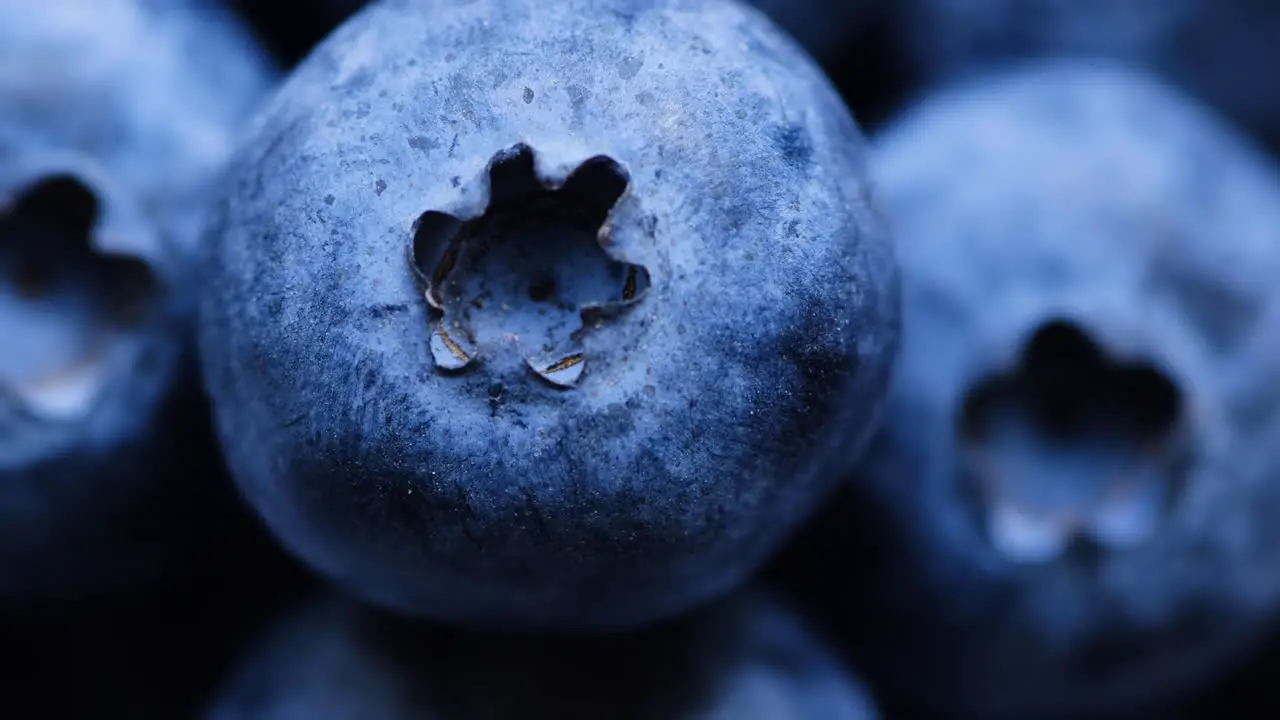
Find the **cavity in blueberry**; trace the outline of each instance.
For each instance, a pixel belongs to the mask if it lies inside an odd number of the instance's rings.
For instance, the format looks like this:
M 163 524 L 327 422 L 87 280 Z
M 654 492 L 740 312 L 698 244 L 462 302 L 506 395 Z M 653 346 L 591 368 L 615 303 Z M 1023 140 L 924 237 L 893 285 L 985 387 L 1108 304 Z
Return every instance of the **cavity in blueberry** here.
M 92 247 L 92 236 L 99 208 L 93 193 L 73 177 L 48 177 L 27 188 L 8 208 L 0 209 L 0 318 L 9 337 L 21 340 L 0 356 L 0 389 L 12 395 L 26 410 L 43 418 L 73 420 L 86 415 L 104 388 L 116 345 L 137 341 L 136 332 L 157 303 L 156 280 L 146 263 L 133 256 L 101 254 Z
M 1115 361 L 1079 326 L 1065 319 L 1051 319 L 1035 329 L 1012 366 L 975 381 L 964 395 L 957 426 L 962 471 L 979 500 L 975 509 L 994 547 L 1011 560 L 1032 563 L 1053 561 L 1078 542 L 1119 549 L 1147 540 L 1156 532 L 1181 483 L 1185 450 L 1181 432 L 1182 395 L 1171 379 L 1149 363 Z
M 413 239 L 412 259 L 434 322 L 431 351 L 437 366 L 446 370 L 462 370 L 484 352 L 500 352 L 504 339 L 511 339 L 533 373 L 560 387 L 572 387 L 585 369 L 587 357 L 581 342 L 585 314 L 638 301 L 649 288 L 649 273 L 644 267 L 613 259 L 604 248 L 609 242 L 606 219 L 629 182 L 625 169 L 606 156 L 591 157 L 570 173 L 560 188 L 547 187 L 536 175 L 533 149 L 523 144 L 498 153 L 488 165 L 490 200 L 482 215 L 464 220 L 438 211 L 428 211 L 418 220 Z

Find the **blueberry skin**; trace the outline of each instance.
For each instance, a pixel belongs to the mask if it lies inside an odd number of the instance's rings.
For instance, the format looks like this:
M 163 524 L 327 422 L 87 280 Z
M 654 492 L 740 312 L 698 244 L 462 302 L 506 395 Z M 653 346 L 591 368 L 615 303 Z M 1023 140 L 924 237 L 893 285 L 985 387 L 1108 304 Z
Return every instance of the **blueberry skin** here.
M 9 254 L 23 243 L 14 231 L 15 216 L 30 209 L 35 221 L 85 225 L 75 247 L 94 268 L 105 257 L 127 258 L 135 274 L 146 275 L 145 312 L 107 364 L 97 397 L 74 416 L 50 418 L 0 379 L 0 605 L 7 610 L 39 609 L 154 578 L 189 558 L 193 546 L 211 541 L 233 507 L 233 494 L 206 481 L 216 476 L 216 455 L 194 365 L 192 257 L 212 179 L 229 156 L 238 124 L 272 79 L 238 30 L 213 9 L 170 2 L 54 0 L 34 12 L 28 2 L 0 0 L 0 225 L 1 270 L 0 367 L 37 340 L 13 310 Z
M 916 0 L 896 4 L 903 47 L 926 78 L 941 80 L 1026 59 L 1077 56 L 1105 57 L 1134 63 L 1159 74 L 1218 108 L 1232 119 L 1271 143 L 1280 142 L 1280 101 L 1269 82 L 1249 69 L 1276 66 L 1280 58 L 1274 39 L 1280 31 L 1280 6 L 1270 0 L 1122 0 Z
M 209 235 L 200 335 L 203 366 L 226 456 L 244 494 L 288 547 L 320 571 L 369 600 L 410 613 L 494 628 L 615 628 L 653 621 L 718 596 L 742 582 L 814 508 L 861 449 L 881 404 L 897 339 L 897 278 L 891 243 L 865 182 L 865 142 L 836 95 L 804 54 L 756 12 L 725 2 L 580 0 L 537 9 L 512 2 L 388 2 L 369 7 L 333 35 L 304 63 L 260 116 L 256 132 L 237 157 Z M 534 323 L 549 306 L 515 294 L 469 306 L 450 305 L 451 280 L 423 289 L 462 260 L 417 267 L 418 243 L 471 218 L 498 234 L 537 231 L 531 204 L 561 184 L 562 227 L 544 237 L 548 255 L 510 259 L 517 268 L 596 255 L 633 272 L 608 303 L 575 305 L 589 326 L 564 342 L 579 343 L 581 376 L 560 388 L 530 370 L 532 346 L 497 331 L 461 371 L 445 348 L 485 322 Z M 593 270 L 558 278 L 566 293 L 597 289 Z M 469 282 L 505 294 L 508 275 L 458 272 Z M 588 248 L 565 252 L 561 237 L 581 237 L 586 216 Z M 491 164 L 497 193 L 488 211 Z
M 1221 671 L 1262 636 L 1280 601 L 1277 456 L 1276 375 L 1280 310 L 1273 279 L 1280 270 L 1280 178 L 1263 156 L 1208 111 L 1157 81 L 1106 63 L 1061 62 L 1043 64 L 939 92 L 899 119 L 874 145 L 872 165 L 893 223 L 902 265 L 904 336 L 884 421 L 858 477 L 797 547 L 793 580 L 875 686 L 891 696 L 937 711 L 1000 717 L 1111 711 L 1180 696 Z M 1148 362 L 1181 393 L 1176 463 L 1168 469 L 1172 501 L 1151 537 L 1127 548 L 1084 544 L 1048 562 L 1021 563 L 998 548 L 985 526 L 990 500 L 975 499 L 958 426 L 970 389 L 990 372 L 1004 367 L 1038 331 L 1060 332 L 1063 322 L 1074 324 L 1116 363 Z M 1031 468 L 1025 476 L 1044 485 L 1054 473 L 1096 459 L 1084 449 Z
M 522 717 L 578 719 L 614 717 L 624 720 L 679 718 L 715 720 L 787 719 L 872 720 L 879 715 L 864 691 L 786 606 L 763 594 L 749 593 L 717 603 L 692 616 L 632 634 L 579 638 L 528 636 L 469 635 L 408 624 L 345 601 L 325 597 L 284 618 L 229 680 L 205 717 L 209 720 L 288 720 L 323 716 L 334 720 L 374 717 L 392 720 L 435 717 L 470 720 Z

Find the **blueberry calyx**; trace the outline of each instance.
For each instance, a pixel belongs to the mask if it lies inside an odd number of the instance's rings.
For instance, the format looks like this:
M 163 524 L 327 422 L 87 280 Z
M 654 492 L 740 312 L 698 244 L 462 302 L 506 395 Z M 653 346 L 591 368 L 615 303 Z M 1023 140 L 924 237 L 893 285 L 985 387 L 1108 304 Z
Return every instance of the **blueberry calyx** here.
M 100 250 L 96 242 L 102 208 L 97 195 L 82 180 L 67 174 L 52 174 L 26 184 L 6 202 L 0 202 L 0 332 L 9 339 L 0 355 L 0 394 L 23 411 L 24 416 L 41 421 L 72 421 L 87 415 L 109 381 L 109 368 L 118 349 L 136 339 L 139 328 L 157 305 L 158 279 L 142 258 Z
M 581 341 L 586 315 L 606 315 L 640 301 L 648 290 L 651 278 L 646 267 L 621 261 L 609 253 L 609 215 L 630 184 L 628 172 L 612 158 L 598 154 L 579 164 L 558 186 L 538 176 L 533 149 L 522 143 L 500 151 L 488 162 L 487 173 L 489 196 L 486 209 L 476 217 L 463 219 L 442 211 L 428 210 L 415 221 L 410 251 L 411 263 L 432 316 L 431 354 L 438 368 L 451 373 L 471 367 L 482 354 L 499 352 L 503 345 L 516 345 L 526 364 L 537 376 L 559 388 L 574 387 L 585 369 L 586 357 Z
M 1052 320 L 1040 326 L 1028 339 L 1015 366 L 977 382 L 965 396 L 957 427 L 966 476 L 973 481 L 990 542 L 1008 559 L 1030 564 L 1054 560 L 1078 540 L 1109 548 L 1130 547 L 1152 537 L 1181 484 L 1185 459 L 1183 396 L 1175 383 L 1152 364 L 1111 359 L 1081 327 L 1064 320 Z

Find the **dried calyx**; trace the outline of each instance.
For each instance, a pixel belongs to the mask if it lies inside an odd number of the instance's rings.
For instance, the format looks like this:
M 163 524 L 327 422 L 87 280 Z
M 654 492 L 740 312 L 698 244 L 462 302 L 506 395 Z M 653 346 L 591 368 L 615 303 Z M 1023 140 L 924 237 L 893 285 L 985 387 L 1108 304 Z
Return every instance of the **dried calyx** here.
M 1033 333 L 1014 367 L 976 383 L 965 397 L 959 420 L 958 436 L 966 477 L 972 481 L 979 517 L 994 547 L 1013 562 L 1044 563 L 1059 557 L 1071 548 L 1118 549 L 1137 545 L 1154 535 L 1181 485 L 1186 454 L 1182 392 L 1167 376 L 1153 365 L 1112 360 L 1080 327 L 1060 319 L 1044 324 Z
M 72 176 L 59 175 L 42 178 L 26 186 L 0 208 L 0 392 L 10 396 L 32 415 L 47 420 L 74 420 L 87 414 L 110 380 L 110 362 L 119 348 L 135 337 L 157 300 L 158 284 L 150 268 L 140 259 L 101 252 L 93 244 L 100 209 L 98 199 L 86 185 Z
M 645 267 L 620 261 L 607 252 L 609 213 L 628 187 L 629 176 L 616 161 L 601 155 L 585 160 L 557 188 L 537 176 L 533 149 L 521 144 L 498 153 L 488 165 L 489 199 L 486 210 L 477 217 L 465 219 L 439 211 L 424 212 L 415 225 L 411 251 L 412 264 L 432 312 L 433 330 L 430 350 L 438 368 L 456 372 L 472 366 L 485 353 L 496 352 L 503 343 L 515 343 L 528 366 L 542 379 L 560 387 L 572 387 L 581 376 L 587 361 L 581 340 L 587 315 L 606 316 L 640 300 L 649 288 L 650 276 Z

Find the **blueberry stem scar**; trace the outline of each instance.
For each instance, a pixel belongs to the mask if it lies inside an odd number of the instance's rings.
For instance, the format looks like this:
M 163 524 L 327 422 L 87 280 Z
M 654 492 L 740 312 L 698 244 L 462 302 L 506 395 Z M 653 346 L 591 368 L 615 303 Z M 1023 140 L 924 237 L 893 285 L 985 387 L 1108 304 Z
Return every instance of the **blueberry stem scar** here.
M 12 201 L 0 208 L 0 332 L 9 339 L 0 351 L 0 391 L 40 419 L 75 419 L 87 412 L 109 378 L 105 368 L 115 347 L 136 336 L 139 326 L 157 303 L 158 282 L 150 269 L 141 259 L 98 252 L 92 242 L 102 209 L 93 191 L 78 179 L 63 174 L 42 177 L 22 188 Z
M 615 160 L 599 154 L 583 162 L 557 187 L 538 176 L 533 148 L 519 143 L 494 154 L 487 167 L 489 197 L 485 211 L 467 220 L 435 209 L 423 213 L 414 225 L 410 251 L 411 264 L 434 322 L 430 351 L 438 369 L 449 372 L 461 371 L 514 340 L 527 366 L 540 378 L 560 388 L 574 387 L 582 375 L 587 358 L 581 343 L 584 313 L 621 309 L 643 299 L 652 280 L 646 267 L 618 260 L 606 250 L 609 238 L 608 216 L 631 182 L 628 173 Z
M 1076 537 L 1113 547 L 1135 544 L 1154 533 L 1163 510 L 1181 485 L 1183 397 L 1175 383 L 1152 364 L 1112 360 L 1081 327 L 1065 320 L 1051 320 L 1032 333 L 1015 365 L 978 381 L 965 396 L 958 424 L 958 439 L 967 476 L 975 483 L 993 544 L 1009 558 L 1041 563 L 1059 556 Z

